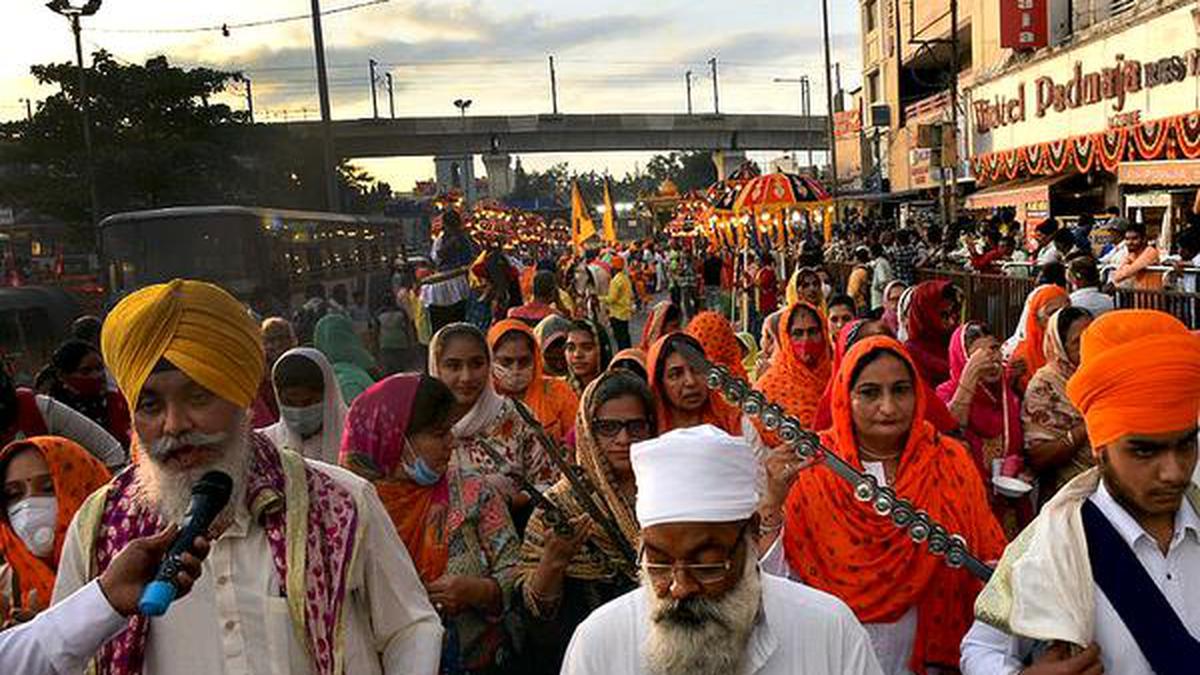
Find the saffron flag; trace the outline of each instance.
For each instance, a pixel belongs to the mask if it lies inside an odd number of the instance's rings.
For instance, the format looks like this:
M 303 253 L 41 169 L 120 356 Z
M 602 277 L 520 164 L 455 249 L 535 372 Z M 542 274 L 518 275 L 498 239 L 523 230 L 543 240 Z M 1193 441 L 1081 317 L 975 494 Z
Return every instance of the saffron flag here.
M 607 242 L 612 243 L 616 243 L 618 239 L 616 234 L 615 217 L 615 211 L 610 190 L 609 182 L 605 179 L 604 188 L 604 200 L 605 210 L 603 220 L 603 239 Z
M 571 202 L 572 206 L 572 239 L 576 250 L 582 250 L 585 242 L 596 234 L 596 229 L 588 207 L 585 203 L 577 182 L 573 182 Z

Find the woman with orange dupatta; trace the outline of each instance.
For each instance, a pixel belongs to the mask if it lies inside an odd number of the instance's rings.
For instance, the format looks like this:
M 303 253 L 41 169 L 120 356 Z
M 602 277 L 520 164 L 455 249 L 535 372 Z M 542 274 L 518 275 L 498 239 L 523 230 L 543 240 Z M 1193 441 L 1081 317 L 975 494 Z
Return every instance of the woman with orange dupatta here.
M 832 372 L 832 356 L 826 324 L 815 305 L 801 301 L 788 306 L 780 320 L 776 345 L 771 365 L 755 384 L 755 388 L 763 393 L 769 401 L 781 405 L 787 414 L 795 416 L 804 428 L 812 428 L 818 405 Z M 760 426 L 759 430 L 768 445 L 774 447 L 779 443 L 776 435 Z
M 372 482 L 412 560 L 445 627 L 440 673 L 446 674 L 488 672 L 511 655 L 512 606 L 520 543 L 503 498 L 477 474 L 450 462 L 453 442 L 450 412 L 456 398 L 441 381 L 419 374 L 398 374 L 382 380 L 357 397 L 348 414 L 339 463 Z
M 659 434 L 675 429 L 711 424 L 735 436 L 743 436 L 741 411 L 727 403 L 718 392 L 709 389 L 706 382 L 706 374 L 695 369 L 680 351 L 680 345 L 687 345 L 703 354 L 705 348 L 694 338 L 681 332 L 660 337 L 651 348 L 647 361 L 651 389 L 656 405 L 656 416 Z
M 578 398 L 568 383 L 558 378 L 548 377 L 543 374 L 541 352 L 534 331 L 521 320 L 507 319 L 493 325 L 487 335 L 489 349 L 492 355 L 493 382 L 498 393 L 522 402 L 532 411 L 550 437 L 562 441 L 573 427 L 578 406 Z
M 768 481 L 760 509 L 764 572 L 790 577 L 829 593 L 846 602 L 866 628 L 885 675 L 958 672 L 960 642 L 973 621 L 973 602 L 982 585 L 965 570 L 952 568 L 920 546 L 914 546 L 907 533 L 854 497 L 854 487 L 825 466 L 799 464 L 792 451 L 780 448 L 766 460 Z M 821 434 L 822 446 L 894 490 L 951 531 L 962 535 L 973 554 L 985 561 L 998 559 L 1006 546 L 1003 534 L 993 515 L 974 462 L 960 443 L 936 432 L 924 419 L 926 390 L 918 385 L 916 365 L 901 344 L 889 337 L 870 337 L 850 348 L 836 376 L 833 398 L 833 427 Z
M 1054 284 L 1045 284 L 1037 288 L 1028 296 L 1015 339 L 1019 340 L 1010 360 L 1009 367 L 1019 391 L 1023 394 L 1034 374 L 1047 364 L 1044 349 L 1046 327 L 1051 316 L 1059 310 L 1070 305 L 1070 297 L 1066 290 Z
M 743 361 L 744 349 L 732 326 L 724 316 L 712 311 L 705 311 L 696 315 L 689 323 L 685 332 L 696 339 L 702 346 L 707 357 L 713 364 L 725 366 L 734 376 L 744 380 L 748 379 Z
M 0 517 L 0 570 L 0 606 L 10 608 L 8 615 L 0 615 L 0 626 L 26 621 L 49 604 L 55 582 L 57 566 L 69 524 L 86 498 L 112 478 L 105 466 L 82 447 L 67 439 L 51 436 L 37 436 L 10 443 L 0 451 L 0 478 L 3 488 L 4 515 Z

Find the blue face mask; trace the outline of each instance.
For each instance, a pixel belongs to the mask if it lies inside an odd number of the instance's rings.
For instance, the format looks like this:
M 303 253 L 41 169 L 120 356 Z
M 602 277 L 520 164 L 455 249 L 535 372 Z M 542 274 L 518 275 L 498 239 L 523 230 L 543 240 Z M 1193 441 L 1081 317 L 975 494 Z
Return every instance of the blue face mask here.
M 417 456 L 415 461 L 411 463 L 406 463 L 402 465 L 405 472 L 412 481 L 421 486 L 431 486 L 440 481 L 442 476 L 429 467 L 422 457 Z
M 414 461 L 402 463 L 402 467 L 409 478 L 418 485 L 427 487 L 435 484 L 442 479 L 442 474 L 433 470 L 423 458 L 415 452 L 407 438 L 405 438 L 406 449 L 410 455 L 414 457 Z
M 322 429 L 323 424 L 324 406 L 322 402 L 311 406 L 302 407 L 280 406 L 280 414 L 287 426 L 303 438 L 307 438 L 312 436 Z

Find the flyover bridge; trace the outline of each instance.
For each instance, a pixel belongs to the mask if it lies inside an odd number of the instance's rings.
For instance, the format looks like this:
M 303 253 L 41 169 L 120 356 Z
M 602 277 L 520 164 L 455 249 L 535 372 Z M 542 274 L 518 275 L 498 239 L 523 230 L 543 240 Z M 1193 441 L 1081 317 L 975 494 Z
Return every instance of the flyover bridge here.
M 331 121 L 335 154 L 340 158 L 371 158 L 409 156 L 574 152 L 694 150 L 724 151 L 737 154 L 749 150 L 827 150 L 828 144 L 827 118 L 814 116 L 743 114 L 586 114 L 564 115 L 541 114 L 516 116 L 435 117 Z M 321 122 L 290 122 L 278 124 L 303 137 L 320 143 Z

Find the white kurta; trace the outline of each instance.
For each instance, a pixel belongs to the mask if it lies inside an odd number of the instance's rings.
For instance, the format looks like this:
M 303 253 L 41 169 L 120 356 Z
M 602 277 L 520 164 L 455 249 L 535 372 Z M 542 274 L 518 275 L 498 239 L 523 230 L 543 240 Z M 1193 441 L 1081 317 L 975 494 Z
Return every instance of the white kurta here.
M 1089 499 L 1110 522 L 1133 551 L 1139 561 L 1193 637 L 1200 638 L 1200 516 L 1186 499 L 1177 513 L 1173 536 L 1165 556 L 1156 542 L 1112 496 L 1102 481 L 1097 490 Z M 1039 645 L 1034 641 L 1009 635 L 977 620 L 963 641 L 961 669 L 964 675 L 1015 675 Z M 1150 665 L 1123 621 L 1097 585 L 1095 591 L 1096 614 L 1095 641 L 1100 647 L 1100 657 L 1105 672 L 1126 675 L 1154 675 Z
M 802 673 L 806 675 L 877 675 L 881 672 L 864 631 L 848 608 L 833 596 L 769 575 L 762 575 L 763 611 L 750 637 L 742 675 L 777 675 Z M 649 624 L 646 589 L 638 588 L 599 608 L 577 628 L 566 653 L 562 675 L 637 675 L 645 673 L 641 647 L 646 637 Z
M 290 622 L 287 603 L 269 551 L 265 529 L 250 521 L 244 510 L 232 526 L 214 542 L 199 579 L 188 596 L 173 604 L 165 616 L 152 619 L 143 672 L 147 675 L 284 675 L 313 673 L 305 646 Z M 361 509 L 359 527 L 365 528 L 351 576 L 344 611 L 345 673 L 356 675 L 402 675 L 436 673 L 441 651 L 442 626 L 427 597 L 410 558 L 372 485 L 339 467 L 309 461 L 310 466 L 324 472 L 353 493 Z M 86 583 L 89 577 L 79 544 L 77 522 L 73 521 L 62 553 L 54 595 L 55 603 Z
M 97 582 L 93 580 L 57 605 L 37 615 L 33 620 L 10 629 L 0 632 L 0 672 L 27 675 L 57 675 L 82 671 L 91 657 L 106 642 L 124 630 L 128 620 L 119 614 L 109 604 Z

